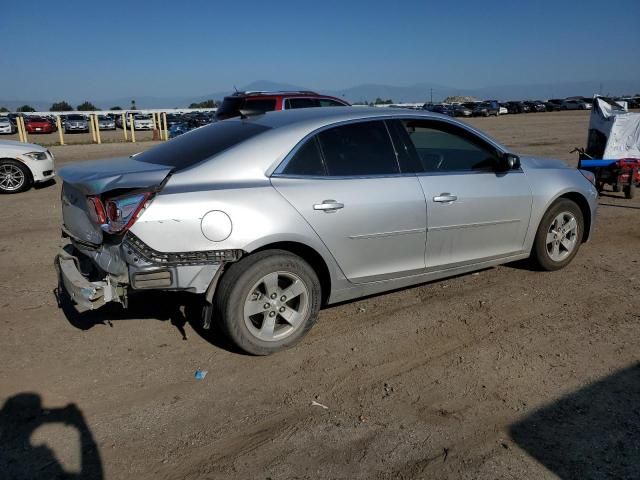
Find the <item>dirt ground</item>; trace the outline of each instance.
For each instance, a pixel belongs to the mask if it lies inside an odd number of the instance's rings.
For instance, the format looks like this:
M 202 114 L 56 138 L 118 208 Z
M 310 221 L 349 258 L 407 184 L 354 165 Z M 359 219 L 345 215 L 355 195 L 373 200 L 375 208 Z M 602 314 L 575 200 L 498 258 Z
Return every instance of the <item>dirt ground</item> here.
M 616 193 L 602 195 L 595 235 L 566 269 L 552 273 L 533 271 L 525 261 L 327 308 L 308 337 L 293 349 L 260 359 L 232 352 L 220 338 L 202 333 L 188 298 L 176 295 L 136 297 L 128 312 L 113 308 L 82 316 L 58 308 L 53 292 L 57 283 L 52 260 L 60 244 L 60 184 L 0 198 L 0 326 L 0 470 L 2 478 L 55 478 L 63 472 L 75 472 L 77 478 L 138 479 L 230 479 L 349 478 L 378 479 L 449 478 L 453 479 L 640 478 L 640 199 L 626 200 Z M 518 152 L 545 155 L 576 161 L 570 149 L 585 142 L 589 114 L 583 112 L 560 112 L 471 120 L 474 124 Z M 52 147 L 60 166 L 69 161 L 130 154 L 153 143 Z M 197 369 L 209 371 L 203 381 L 193 378 Z

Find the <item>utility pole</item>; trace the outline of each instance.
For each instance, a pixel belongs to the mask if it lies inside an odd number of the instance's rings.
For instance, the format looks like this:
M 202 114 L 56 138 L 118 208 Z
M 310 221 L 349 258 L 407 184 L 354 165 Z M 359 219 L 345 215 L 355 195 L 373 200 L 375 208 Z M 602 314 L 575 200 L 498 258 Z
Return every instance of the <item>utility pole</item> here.
M 433 88 L 430 88 L 430 104 L 433 104 Z

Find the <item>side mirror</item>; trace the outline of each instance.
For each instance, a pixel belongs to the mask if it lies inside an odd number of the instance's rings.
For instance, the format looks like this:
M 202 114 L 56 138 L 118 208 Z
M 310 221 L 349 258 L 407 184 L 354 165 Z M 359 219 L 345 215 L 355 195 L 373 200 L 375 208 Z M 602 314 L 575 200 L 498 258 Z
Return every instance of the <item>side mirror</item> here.
M 496 171 L 505 172 L 511 170 L 519 169 L 521 165 L 520 158 L 516 155 L 512 153 L 503 153 L 498 159 Z

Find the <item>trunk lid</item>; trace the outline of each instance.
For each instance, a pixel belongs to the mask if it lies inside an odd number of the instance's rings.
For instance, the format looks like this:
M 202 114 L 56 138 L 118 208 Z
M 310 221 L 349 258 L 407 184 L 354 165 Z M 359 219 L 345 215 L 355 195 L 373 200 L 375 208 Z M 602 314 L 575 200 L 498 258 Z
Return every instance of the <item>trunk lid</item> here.
M 101 244 L 103 239 L 103 233 L 99 223 L 93 220 L 89 211 L 88 196 L 99 196 L 104 193 L 115 190 L 144 188 L 150 191 L 157 191 L 174 167 L 137 161 L 133 158 L 126 157 L 113 159 L 84 162 L 63 167 L 59 172 L 59 176 L 63 179 L 62 199 L 63 228 L 66 233 L 79 241 L 97 245 Z

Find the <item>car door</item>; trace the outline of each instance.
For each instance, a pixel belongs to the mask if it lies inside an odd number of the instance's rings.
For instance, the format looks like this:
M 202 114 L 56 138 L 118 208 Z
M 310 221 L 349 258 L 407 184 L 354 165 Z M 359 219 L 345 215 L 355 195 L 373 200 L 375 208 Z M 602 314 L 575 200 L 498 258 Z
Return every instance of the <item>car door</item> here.
M 276 171 L 272 178 L 272 184 L 301 214 L 323 241 L 348 279 L 355 283 L 363 283 L 425 272 L 426 211 L 424 196 L 418 178 L 413 174 L 405 175 L 400 169 L 394 148 L 384 121 L 365 121 L 348 123 L 328 128 L 306 139 Z
M 422 120 L 408 119 L 401 122 L 401 131 L 420 164 L 418 179 L 423 189 L 427 205 L 427 240 L 425 264 L 428 270 L 438 270 L 512 255 L 523 252 L 532 206 L 532 194 L 525 174 L 521 168 L 498 172 L 496 168 L 500 149 L 472 131 L 452 123 L 436 120 Z

